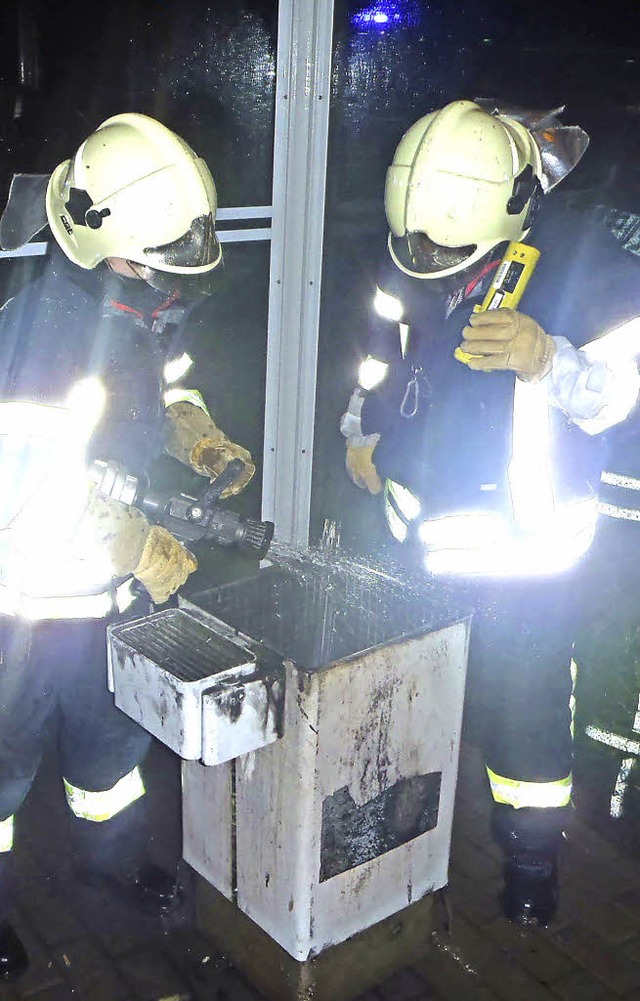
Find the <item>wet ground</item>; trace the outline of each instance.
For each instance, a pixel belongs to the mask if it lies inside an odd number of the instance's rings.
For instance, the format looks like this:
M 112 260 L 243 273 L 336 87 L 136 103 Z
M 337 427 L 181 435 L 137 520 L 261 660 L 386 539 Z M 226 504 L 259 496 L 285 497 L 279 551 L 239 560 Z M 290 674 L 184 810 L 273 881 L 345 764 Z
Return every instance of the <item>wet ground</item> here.
M 410 1001 L 459 999 L 471 1001 L 561 999 L 587 1001 L 608 998 L 640 998 L 640 863 L 606 810 L 606 790 L 578 782 L 573 814 L 562 856 L 563 894 L 558 917 L 546 931 L 519 931 L 503 919 L 499 913 L 500 856 L 488 833 L 489 794 L 478 749 L 465 740 L 462 747 L 451 857 L 450 884 L 438 900 L 434 928 L 425 934 L 425 952 L 414 964 L 363 995 L 359 1001 Z M 20 816 L 16 852 L 18 874 L 13 917 L 31 955 L 31 968 L 18 984 L 0 988 L 0 1001 L 256 1001 L 263 998 L 225 958 L 217 946 L 198 933 L 193 924 L 194 882 L 189 868 L 182 862 L 183 903 L 169 919 L 150 918 L 102 892 L 78 888 L 71 876 L 73 848 L 66 831 L 66 805 L 58 784 L 53 749 Z M 180 854 L 179 763 L 162 745 L 154 744 L 145 766 L 153 833 L 150 847 L 159 860 L 169 864 Z
M 478 730 L 471 718 L 462 752 L 451 858 L 450 883 L 439 904 L 439 917 L 423 958 L 362 997 L 361 1001 L 418 1001 L 422 999 L 560 999 L 640 998 L 640 789 L 635 756 L 617 749 L 614 738 L 633 740 L 638 698 L 639 643 L 633 573 L 619 579 L 606 568 L 634 561 L 627 539 L 603 559 L 602 592 L 592 589 L 584 612 L 589 624 L 583 637 L 577 723 L 575 808 L 563 855 L 563 896 L 559 916 L 547 931 L 519 932 L 501 918 L 497 901 L 500 884 L 500 857 L 488 833 L 489 794 L 478 751 L 470 739 Z M 0 999 L 54 1001 L 260 1001 L 260 996 L 217 947 L 194 928 L 194 876 L 182 862 L 183 904 L 170 919 L 154 920 L 97 891 L 78 888 L 70 875 L 74 849 L 66 834 L 66 809 L 52 757 L 43 769 L 20 818 L 17 835 L 18 880 L 15 897 L 15 922 L 33 957 L 30 971 L 16 987 L 0 988 Z M 180 856 L 179 761 L 156 743 L 145 766 L 151 806 L 154 853 L 169 865 Z M 609 741 L 588 739 L 587 725 L 598 725 Z M 621 797 L 619 783 L 627 761 Z M 615 799 L 619 816 L 611 816 Z
M 611 817 L 612 798 L 629 752 L 585 736 L 586 725 L 597 723 L 604 732 L 630 739 L 637 702 L 636 674 L 639 660 L 634 551 L 626 528 L 602 535 L 595 573 L 582 583 L 587 598 L 578 657 L 583 668 L 576 728 L 576 784 L 573 813 L 562 856 L 562 901 L 558 917 L 546 931 L 524 932 L 514 928 L 499 915 L 500 854 L 489 835 L 490 796 L 476 740 L 482 724 L 477 703 L 468 699 L 454 822 L 449 886 L 439 897 L 434 930 L 425 929 L 425 953 L 411 966 L 368 992 L 360 1001 L 418 1001 L 422 999 L 466 999 L 470 1001 L 560 999 L 640 998 L 640 790 L 633 758 L 618 802 L 618 818 Z M 183 894 L 181 906 L 168 918 L 145 916 L 102 890 L 79 887 L 71 874 L 75 848 L 69 834 L 69 817 L 56 766 L 55 748 L 51 747 L 18 821 L 16 836 L 17 877 L 13 917 L 32 958 L 30 971 L 13 987 L 0 987 L 0 1001 L 261 1001 L 245 975 L 231 965 L 215 943 L 204 938 L 194 926 L 194 873 L 181 861 L 180 764 L 176 756 L 155 742 L 144 767 L 150 810 L 149 851 L 163 865 L 179 864 Z M 218 552 L 209 566 L 205 558 L 191 590 L 251 575 L 256 569 L 250 560 L 224 559 Z M 594 579 L 603 581 L 601 593 L 593 584 Z

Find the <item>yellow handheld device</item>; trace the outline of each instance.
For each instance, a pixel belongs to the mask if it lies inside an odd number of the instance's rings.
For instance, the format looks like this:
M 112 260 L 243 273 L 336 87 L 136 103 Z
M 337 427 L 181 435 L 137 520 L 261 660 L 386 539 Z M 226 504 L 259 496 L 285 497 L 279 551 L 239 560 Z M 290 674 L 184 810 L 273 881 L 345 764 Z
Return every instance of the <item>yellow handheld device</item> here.
M 478 312 L 500 308 L 516 309 L 540 257 L 540 252 L 537 248 L 518 242 L 510 242 L 482 303 L 474 306 L 474 312 Z M 454 350 L 454 357 L 465 364 L 472 356 L 459 347 Z

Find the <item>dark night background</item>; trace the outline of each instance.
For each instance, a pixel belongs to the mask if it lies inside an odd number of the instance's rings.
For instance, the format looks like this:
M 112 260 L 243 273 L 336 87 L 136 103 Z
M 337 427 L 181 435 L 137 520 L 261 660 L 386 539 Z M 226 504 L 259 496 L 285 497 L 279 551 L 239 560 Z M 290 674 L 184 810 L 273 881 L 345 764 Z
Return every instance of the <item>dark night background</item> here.
M 592 138 L 585 159 L 562 187 L 562 196 L 585 209 L 600 206 L 640 215 L 640 15 L 637 1 L 586 4 L 545 0 L 529 3 L 488 0 L 423 3 L 413 0 L 378 0 L 378 6 L 393 15 L 387 30 L 376 29 L 362 16 L 376 4 L 336 0 L 311 541 L 318 540 L 325 518 L 341 522 L 343 546 L 383 558 L 387 542 L 378 501 L 353 488 L 343 472 L 344 445 L 336 426 L 354 382 L 375 267 L 386 236 L 382 198 L 385 171 L 403 131 L 420 116 L 456 98 L 488 97 L 533 108 L 567 107 L 562 120 L 585 128 Z M 4 200 L 12 172 L 50 172 L 107 116 L 128 110 L 153 114 L 182 135 L 208 161 L 217 182 L 220 206 L 270 205 L 277 14 L 277 0 L 241 0 L 223 5 L 190 0 L 144 3 L 139 0 L 105 0 L 97 7 L 66 0 L 5 0 L 0 13 L 0 190 Z M 198 385 L 223 429 L 261 457 L 270 245 L 263 243 L 228 245 L 216 295 L 197 314 L 191 330 Z M 603 672 L 584 700 L 597 704 L 610 671 L 625 679 L 620 699 L 637 702 L 640 642 L 633 612 L 640 601 L 629 594 L 631 631 L 620 637 L 611 628 L 605 589 L 595 643 Z M 603 827 L 607 825 L 607 795 L 619 764 L 619 755 L 591 745 L 579 748 Z M 633 786 L 628 815 L 612 832 L 639 851 L 640 796 Z M 41 264 L 21 261 L 0 266 L 0 300 L 30 276 Z M 241 511 L 259 517 L 259 471 L 251 488 L 236 503 Z

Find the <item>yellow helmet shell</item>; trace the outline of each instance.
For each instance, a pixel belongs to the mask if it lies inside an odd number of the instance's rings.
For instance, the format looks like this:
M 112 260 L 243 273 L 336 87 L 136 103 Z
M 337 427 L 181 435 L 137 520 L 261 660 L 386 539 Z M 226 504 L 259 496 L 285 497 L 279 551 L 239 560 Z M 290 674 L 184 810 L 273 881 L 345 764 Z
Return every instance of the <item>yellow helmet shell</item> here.
M 386 178 L 385 209 L 390 231 L 389 248 L 396 264 L 405 272 L 421 278 L 439 278 L 467 268 L 504 241 L 521 240 L 528 230 L 525 226 L 531 200 L 528 196 L 523 204 L 513 199 L 516 181 L 529 166 L 534 178 L 540 180 L 542 168 L 539 150 L 530 132 L 521 124 L 504 116 L 490 114 L 473 102 L 460 100 L 419 119 L 404 135 L 397 148 Z M 423 233 L 434 243 L 446 248 L 470 248 L 469 256 L 454 266 L 429 273 L 413 271 L 398 260 L 393 250 L 393 237 L 403 237 L 410 233 Z
M 214 226 L 217 207 L 216 187 L 208 167 L 184 140 L 153 118 L 138 113 L 124 113 L 105 120 L 81 145 L 73 158 L 62 163 L 53 171 L 46 192 L 47 219 L 55 239 L 69 259 L 82 268 L 90 269 L 109 257 L 119 257 L 161 270 L 183 274 L 202 274 L 215 267 L 222 257 Z M 205 253 L 189 235 L 193 233 L 194 220 L 201 220 L 197 231 L 206 230 L 207 244 Z

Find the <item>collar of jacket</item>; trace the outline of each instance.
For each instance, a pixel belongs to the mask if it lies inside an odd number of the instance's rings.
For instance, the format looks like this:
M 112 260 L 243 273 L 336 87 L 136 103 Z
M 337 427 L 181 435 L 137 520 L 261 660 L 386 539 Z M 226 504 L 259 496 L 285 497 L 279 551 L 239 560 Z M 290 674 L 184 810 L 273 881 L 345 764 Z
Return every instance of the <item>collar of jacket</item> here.
M 447 299 L 445 309 L 445 316 L 447 319 L 456 308 L 462 303 L 471 298 L 483 297 L 488 290 L 491 281 L 495 270 L 499 266 L 501 259 L 500 257 L 485 264 L 479 273 L 453 293 Z
M 71 262 L 52 240 L 50 244 L 50 266 L 57 277 L 76 286 L 98 303 L 114 302 L 113 313 L 126 312 L 137 317 L 141 325 L 151 328 L 155 327 L 156 321 L 160 321 L 160 329 L 164 329 L 166 323 L 183 324 L 196 304 L 172 299 L 138 279 L 127 279 L 112 272 L 106 263 L 102 263 L 90 270 L 83 269 Z

